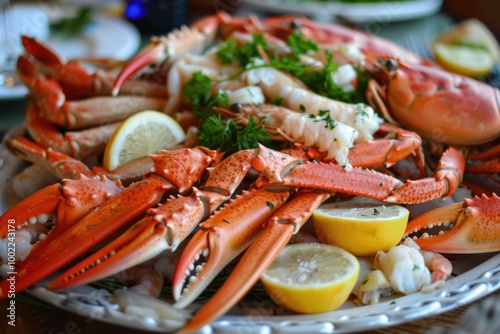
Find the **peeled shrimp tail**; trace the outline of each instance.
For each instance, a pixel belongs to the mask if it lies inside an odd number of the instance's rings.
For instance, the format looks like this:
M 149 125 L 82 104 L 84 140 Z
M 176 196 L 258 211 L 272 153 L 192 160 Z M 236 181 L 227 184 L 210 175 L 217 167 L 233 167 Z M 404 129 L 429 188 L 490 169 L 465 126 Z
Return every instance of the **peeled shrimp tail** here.
M 115 275 L 116 278 L 125 280 L 130 283 L 134 284 L 127 289 L 138 293 L 151 296 L 156 298 L 160 296 L 163 284 L 163 278 L 161 274 L 154 268 L 149 266 L 138 265 Z
M 420 250 L 420 252 L 424 258 L 425 263 L 427 267 L 431 272 L 431 282 L 433 283 L 440 280 L 444 281 L 451 275 L 452 271 L 452 265 L 450 261 L 445 257 L 441 254 L 429 251 L 424 250 Z

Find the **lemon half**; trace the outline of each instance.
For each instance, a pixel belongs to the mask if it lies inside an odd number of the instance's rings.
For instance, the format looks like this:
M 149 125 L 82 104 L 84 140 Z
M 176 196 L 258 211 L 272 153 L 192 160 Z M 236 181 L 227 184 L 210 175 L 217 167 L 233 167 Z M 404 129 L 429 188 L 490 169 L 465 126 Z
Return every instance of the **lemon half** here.
M 329 203 L 323 205 L 316 209 L 312 216 L 312 220 L 313 226 L 318 238 L 321 242 L 338 246 L 357 256 L 369 256 L 374 254 L 380 250 L 386 251 L 400 241 L 405 231 L 409 216 L 409 212 L 405 207 L 398 205 L 384 205 L 373 203 Z
M 358 279 L 360 267 L 357 258 L 343 249 L 331 245 L 321 244 L 293 244 L 285 247 L 280 254 L 261 277 L 264 288 L 272 300 L 281 307 L 292 312 L 309 314 L 314 313 L 328 312 L 342 305 L 348 298 Z
M 129 117 L 117 128 L 107 144 L 103 160 L 103 167 L 109 170 L 112 170 L 125 163 L 138 158 L 146 156 L 151 153 L 157 152 L 161 149 L 165 149 L 173 146 L 185 140 L 186 135 L 183 129 L 174 119 L 167 115 L 158 111 L 146 110 Z
M 473 48 L 467 46 L 447 44 L 437 42 L 433 44 L 433 49 L 436 61 L 444 68 L 455 73 L 473 77 L 487 75 L 492 69 L 495 62 L 493 55 L 485 49 Z

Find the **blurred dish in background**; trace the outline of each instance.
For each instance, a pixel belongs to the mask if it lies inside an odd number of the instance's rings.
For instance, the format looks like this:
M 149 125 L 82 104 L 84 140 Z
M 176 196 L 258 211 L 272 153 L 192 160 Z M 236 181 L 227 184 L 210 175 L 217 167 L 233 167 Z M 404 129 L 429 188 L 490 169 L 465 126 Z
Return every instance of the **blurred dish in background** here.
M 141 39 L 139 31 L 130 23 L 118 16 L 93 13 L 91 22 L 78 34 L 63 38 L 56 33 L 49 33 L 49 23 L 65 17 L 74 17 L 80 6 L 64 6 L 48 7 L 41 5 L 13 5 L 14 18 L 18 8 L 22 8 L 23 17 L 15 21 L 17 25 L 16 31 L 27 35 L 34 36 L 48 43 L 54 50 L 68 59 L 75 58 L 97 57 L 104 58 L 127 59 L 136 53 L 140 47 Z M 0 88 L 0 100 L 16 99 L 24 97 L 28 91 L 26 87 L 21 84 L 11 88 Z M 19 53 L 22 52 L 19 41 Z M 43 27 L 37 28 L 41 23 Z
M 356 23 L 363 23 L 380 20 L 393 22 L 402 21 L 420 18 L 432 15 L 438 12 L 442 5 L 443 0 L 421 0 L 399 1 L 372 1 L 366 0 L 366 2 L 356 1 L 347 1 L 331 0 L 317 1 L 295 0 L 245 0 L 243 1 L 261 9 L 276 13 L 289 13 L 310 16 L 314 18 L 336 17 L 340 17 L 348 21 Z
M 125 9 L 124 10 L 124 16 L 138 28 L 142 33 L 153 34 L 163 34 L 168 32 L 174 28 L 178 28 L 183 25 L 188 23 L 188 8 L 186 0 L 171 0 L 167 1 L 159 0 L 127 0 Z

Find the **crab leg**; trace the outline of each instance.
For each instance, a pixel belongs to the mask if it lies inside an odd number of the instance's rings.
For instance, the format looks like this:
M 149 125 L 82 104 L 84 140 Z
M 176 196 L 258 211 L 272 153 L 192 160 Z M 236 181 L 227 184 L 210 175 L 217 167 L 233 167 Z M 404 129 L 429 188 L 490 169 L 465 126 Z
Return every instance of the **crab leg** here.
M 395 139 L 384 138 L 372 141 L 369 141 L 356 145 L 350 149 L 348 157 L 350 163 L 354 166 L 367 168 L 383 165 L 389 167 L 409 156 L 413 155 L 421 176 L 425 176 L 425 163 L 423 153 L 421 147 L 422 141 L 419 135 L 414 132 L 408 131 L 388 123 L 382 123 L 379 128 L 377 134 L 386 135 L 393 134 Z
M 7 149 L 20 158 L 40 166 L 49 171 L 60 179 L 70 178 L 71 179 L 76 179 L 81 174 L 91 177 L 95 175 L 84 163 L 67 155 L 51 149 L 46 149 L 38 144 L 24 137 L 19 137 L 15 138 L 9 139 L 6 142 Z
M 192 52 L 195 53 L 201 53 L 213 39 L 217 30 L 217 19 L 214 17 L 207 17 L 196 22 L 190 27 L 183 27 L 163 37 L 154 37 L 146 47 L 126 65 L 116 79 L 112 91 L 112 95 L 116 96 L 124 82 L 145 67 L 154 64 L 161 64 L 165 62 L 171 62 L 176 58 L 184 54 Z
M 192 332 L 209 323 L 221 316 L 247 293 L 258 280 L 262 274 L 278 255 L 291 238 L 309 218 L 315 209 L 329 197 L 328 192 L 302 192 L 297 195 L 264 224 L 264 231 L 260 234 L 246 251 L 224 283 L 212 297 L 195 315 L 187 325 L 180 332 Z
M 415 237 L 414 241 L 423 249 L 429 250 L 442 253 L 479 253 L 500 251 L 500 197 L 493 193 L 491 197 L 484 195 L 470 199 L 465 199 L 463 203 L 457 203 L 433 210 L 421 215 L 413 220 L 409 223 L 405 232 L 405 237 L 409 235 L 410 237 L 416 233 L 426 232 L 423 237 Z M 444 232 L 440 232 L 436 235 L 430 235 L 432 228 L 440 227 L 441 225 L 445 226 Z M 445 230 L 448 225 L 452 226 L 449 230 Z
M 270 184 L 319 189 L 330 191 L 335 191 L 382 200 L 386 199 L 390 195 L 393 190 L 402 185 L 402 182 L 390 176 L 370 170 L 365 170 L 354 168 L 348 172 L 342 167 L 336 164 L 330 163 L 307 162 L 303 163 L 285 154 L 271 150 L 259 144 L 259 153 L 252 161 L 253 167 L 267 178 Z M 276 168 L 276 165 L 281 165 L 286 158 L 289 164 L 283 169 Z M 257 184 L 259 186 L 265 185 L 265 182 Z
M 99 96 L 77 101 L 67 101 L 60 85 L 56 80 L 46 78 L 37 80 L 34 89 L 34 94 L 37 98 L 35 102 L 40 110 L 44 119 L 57 125 L 69 129 L 79 129 L 87 127 L 95 126 L 110 122 L 122 120 L 142 110 L 163 110 L 167 101 L 165 98 L 134 96 L 119 96 L 115 97 L 105 96 Z
M 142 181 L 133 184 L 117 195 L 110 198 L 100 205 L 98 209 L 93 211 L 68 229 L 54 241 L 39 248 L 37 254 L 21 264 L 17 269 L 18 274 L 14 275 L 16 280 L 16 292 L 21 291 L 54 272 L 69 262 L 73 260 L 110 235 L 143 215 L 147 209 L 159 202 L 166 191 L 176 189 L 182 193 L 190 189 L 201 177 L 206 168 L 212 162 L 215 152 L 197 148 L 168 151 L 164 151 L 159 155 L 150 155 L 155 164 L 150 175 Z M 6 296 L 8 282 L 5 278 L 0 284 L 0 298 Z
M 101 167 L 96 166 L 91 170 L 82 162 L 67 155 L 51 149 L 46 149 L 38 144 L 24 137 L 18 137 L 16 138 L 8 139 L 6 143 L 9 150 L 18 157 L 42 167 L 54 175 L 61 180 L 66 178 L 75 179 L 81 174 L 91 177 L 97 175 L 104 175 L 112 180 L 120 180 L 126 187 L 132 182 L 141 180 L 146 173 L 150 170 L 153 165 L 152 160 L 148 157 L 139 158 L 131 161 L 111 171 L 105 169 Z
M 84 63 L 102 68 L 106 70 L 111 70 L 115 67 L 120 66 L 125 62 L 109 59 L 100 59 L 90 58 L 78 60 L 67 61 L 48 46 L 33 38 L 22 35 L 21 40 L 27 55 L 21 55 L 18 59 L 16 66 L 19 78 L 32 90 L 38 80 L 44 78 L 53 78 L 59 82 L 67 99 L 72 100 L 79 99 L 91 96 L 101 96 L 110 95 L 115 76 L 109 72 L 98 70 L 92 72 L 88 71 Z M 167 97 L 165 87 L 157 83 L 139 79 L 131 81 L 124 86 L 123 92 L 128 95 L 141 95 L 161 97 Z
M 247 173 L 251 166 L 250 162 L 256 150 L 248 149 L 236 153 L 221 162 L 212 170 L 208 179 L 200 189 L 194 188 L 192 195 L 172 197 L 164 204 L 147 211 L 147 216 L 134 225 L 120 237 L 102 249 L 93 254 L 52 281 L 48 287 L 58 289 L 82 284 L 108 276 L 150 259 L 168 249 L 174 251 L 177 247 L 192 231 L 198 224 L 209 216 L 224 202 L 229 199 Z
M 32 103 L 27 106 L 26 114 L 27 130 L 33 140 L 43 146 L 50 147 L 55 150 L 79 159 L 95 154 L 103 154 L 107 144 L 112 135 L 121 122 L 117 122 L 79 131 L 68 131 L 63 134 L 55 125 L 42 119 L 36 104 Z
M 262 226 L 288 199 L 290 191 L 281 191 L 271 192 L 262 188 L 249 191 L 245 191 L 227 204 L 207 220 L 200 225 L 200 229 L 189 242 L 178 261 L 172 282 L 174 298 L 178 300 L 174 306 L 183 307 L 191 303 L 208 285 L 227 264 L 246 249 L 262 230 Z M 198 265 L 194 261 L 198 258 L 205 263 Z M 195 276 L 191 276 L 194 270 L 196 272 Z M 184 284 L 188 284 L 184 291 Z
M 420 203 L 441 197 L 446 198 L 450 197 L 458 187 L 463 178 L 465 166 L 465 160 L 462 153 L 450 146 L 443 154 L 436 168 L 435 176 L 414 181 L 409 181 L 397 189 L 385 200 L 389 202 L 400 203 Z

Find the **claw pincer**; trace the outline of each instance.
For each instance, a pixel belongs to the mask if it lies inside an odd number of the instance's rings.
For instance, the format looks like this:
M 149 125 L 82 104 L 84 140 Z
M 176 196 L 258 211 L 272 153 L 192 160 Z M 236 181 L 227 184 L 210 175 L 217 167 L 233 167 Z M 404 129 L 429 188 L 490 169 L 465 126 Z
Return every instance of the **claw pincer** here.
M 135 183 L 122 191 L 117 195 L 111 197 L 99 205 L 98 209 L 93 211 L 61 233 L 58 238 L 38 248 L 37 253 L 17 266 L 16 285 L 16 292 L 21 291 L 54 272 L 66 264 L 84 253 L 124 226 L 138 219 L 151 207 L 158 203 L 167 191 L 172 190 L 183 192 L 190 190 L 194 183 L 198 182 L 205 170 L 211 163 L 216 152 L 202 148 L 163 151 L 158 155 L 150 155 L 154 163 L 154 167 L 144 180 Z M 2 292 L 2 297 L 8 282 L 5 278 L 0 284 Z M 6 212 L 1 219 L 8 219 L 10 213 Z
M 473 253 L 494 252 L 500 250 L 500 197 L 493 193 L 491 197 L 483 196 L 470 199 L 465 199 L 463 203 L 457 203 L 433 210 L 421 215 L 414 219 L 409 223 L 405 232 L 406 236 L 415 236 L 414 241 L 423 249 L 443 253 Z M 432 229 L 438 228 L 440 233 L 433 233 Z M 452 227 L 446 230 L 446 227 Z

